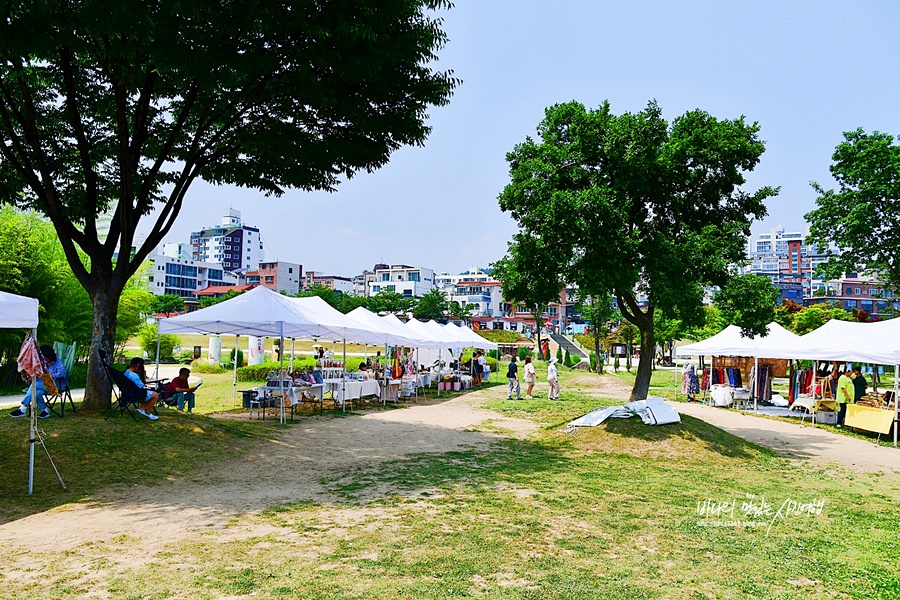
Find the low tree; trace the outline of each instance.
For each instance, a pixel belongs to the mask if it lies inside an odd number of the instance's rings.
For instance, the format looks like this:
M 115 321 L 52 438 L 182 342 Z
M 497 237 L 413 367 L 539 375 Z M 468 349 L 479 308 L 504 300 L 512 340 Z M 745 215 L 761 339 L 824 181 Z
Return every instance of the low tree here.
M 239 296 L 242 292 L 234 290 L 230 290 L 217 297 L 209 296 L 205 296 L 198 301 L 200 308 L 206 308 Z
M 456 301 L 451 301 L 448 306 L 448 314 L 451 319 L 463 321 L 467 326 L 469 324 L 473 316 L 473 311 L 475 310 L 475 306 L 471 304 L 467 304 L 463 305 Z
M 583 294 L 579 302 L 582 315 L 590 323 L 589 334 L 593 343 L 593 352 L 597 357 L 601 357 L 604 338 L 609 334 L 607 324 L 615 312 L 612 306 L 612 300 L 609 296 L 598 298 L 594 296 L 585 297 Z M 597 372 L 602 374 L 603 361 L 599 359 L 596 363 Z
M 332 307 L 337 309 L 341 306 L 343 301 L 342 294 L 329 287 L 319 283 L 317 283 L 312 285 L 308 288 L 299 292 L 295 297 L 314 297 L 316 296 L 321 298 Z
M 900 229 L 897 225 L 900 220 L 900 146 L 892 135 L 876 131 L 868 135 L 861 128 L 844 134 L 844 140 L 836 146 L 830 171 L 838 186 L 837 191 L 825 188 L 814 181 L 812 185 L 818 195 L 816 202 L 817 208 L 804 216 L 811 227 L 806 243 L 817 246 L 829 258 L 819 266 L 818 274 L 830 279 L 836 279 L 849 272 L 871 272 L 894 289 L 900 289 Z
M 680 320 L 667 318 L 662 311 L 657 311 L 654 315 L 654 333 L 656 338 L 662 349 L 663 359 L 667 356 L 671 359 L 673 355 L 675 341 L 683 337 L 683 328 Z
M 434 10 L 451 6 L 446 0 L 323 2 L 180 1 L 175 3 L 134 1 L 50 2 L 6 2 L 0 22 L 0 201 L 37 209 L 51 219 L 72 271 L 91 298 L 93 309 L 92 347 L 83 407 L 100 408 L 109 401 L 110 389 L 95 350 L 112 351 L 119 298 L 128 280 L 170 231 L 195 180 L 253 188 L 267 195 L 281 195 L 286 188 L 333 191 L 341 180 L 385 165 L 392 152 L 405 145 L 422 145 L 429 131 L 426 121 L 428 106 L 445 104 L 457 82 L 450 74 L 430 69 L 446 39 Z M 99 218 L 111 214 L 106 228 Z M 138 227 L 147 235 L 138 242 Z
M 181 344 L 179 336 L 170 334 L 166 334 L 158 335 L 158 325 L 154 323 L 152 324 L 145 324 L 136 332 L 138 343 L 151 362 L 155 362 L 156 358 L 157 344 L 159 344 L 159 359 L 162 363 L 172 360 L 174 349 Z
M 181 313 L 184 309 L 184 301 L 182 297 L 174 294 L 164 294 L 162 295 L 155 295 L 151 304 L 151 311 L 154 313 L 161 313 L 168 317 L 173 313 Z
M 374 296 L 368 298 L 368 309 L 377 313 L 388 313 L 398 315 L 407 315 L 412 309 L 417 300 L 412 297 L 405 296 L 395 291 L 382 289 Z
M 449 302 L 443 292 L 440 289 L 434 288 L 421 297 L 412 308 L 412 313 L 415 318 L 425 320 L 433 319 L 437 321 L 441 321 L 445 320 Z
M 630 372 L 632 367 L 632 355 L 634 342 L 639 339 L 640 333 L 639 329 L 632 323 L 625 321 L 619 325 L 616 333 L 618 340 L 626 346 L 626 371 Z
M 655 345 L 653 318 L 657 308 L 688 326 L 702 323 L 704 292 L 710 286 L 723 286 L 731 276 L 731 265 L 744 260 L 751 221 L 765 216 L 764 200 L 778 191 L 767 186 L 752 192 L 744 191 L 745 175 L 756 167 L 764 150 L 757 124 L 747 124 L 743 118 L 722 121 L 700 110 L 690 111 L 669 124 L 654 101 L 639 113 L 613 114 L 607 102 L 594 111 L 572 102 L 548 108 L 538 128 L 539 142 L 528 138 L 507 155 L 511 180 L 500 195 L 500 208 L 511 213 L 521 229 L 516 240 L 534 238 L 531 243 L 552 252 L 560 278 L 590 295 L 613 295 L 625 319 L 640 331 L 641 354 L 631 398 L 635 400 L 646 398 L 649 388 Z

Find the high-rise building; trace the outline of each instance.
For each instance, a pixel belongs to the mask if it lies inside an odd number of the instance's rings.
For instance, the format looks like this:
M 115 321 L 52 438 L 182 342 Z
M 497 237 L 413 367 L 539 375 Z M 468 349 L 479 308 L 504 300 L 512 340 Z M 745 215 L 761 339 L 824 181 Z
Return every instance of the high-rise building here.
M 242 224 L 240 211 L 229 209 L 224 216 L 220 225 L 207 227 L 191 234 L 191 257 L 195 260 L 222 265 L 224 271 L 251 270 L 257 269 L 260 261 L 264 260 L 263 242 L 258 228 Z
M 750 264 L 741 269 L 741 273 L 750 273 L 769 277 L 776 287 L 793 288 L 797 284 L 802 286 L 803 296 L 808 297 L 816 290 L 825 286 L 824 280 L 815 275 L 816 268 L 827 259 L 818 247 L 806 245 L 805 239 L 809 232 L 787 232 L 780 226 L 759 235 L 751 245 L 749 254 Z

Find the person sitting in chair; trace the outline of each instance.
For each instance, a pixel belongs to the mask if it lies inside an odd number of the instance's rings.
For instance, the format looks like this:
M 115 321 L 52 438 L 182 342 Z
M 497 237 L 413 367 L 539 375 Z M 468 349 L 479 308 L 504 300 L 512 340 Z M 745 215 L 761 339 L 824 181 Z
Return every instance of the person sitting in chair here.
M 191 414 L 195 404 L 195 393 L 200 384 L 191 387 L 188 382 L 190 371 L 188 368 L 181 368 L 177 377 L 167 384 L 163 393 L 163 399 L 168 406 L 176 405 L 179 411 L 183 411 L 186 403 L 187 405 L 187 411 Z
M 138 387 L 146 390 L 146 398 L 144 402 L 140 404 L 137 413 L 151 420 L 156 420 L 159 418 L 151 412 L 160 397 L 157 392 L 146 388 L 146 376 L 144 359 L 140 357 L 133 357 L 124 375 L 130 379 Z
M 65 367 L 51 346 L 42 345 L 39 349 L 43 359 L 45 371 L 51 375 L 58 390 L 64 389 L 69 386 Z M 38 376 L 35 383 L 29 387 L 20 407 L 10 413 L 10 417 L 17 418 L 26 416 L 32 399 L 32 391 L 35 392 L 39 412 L 38 418 L 48 418 L 50 414 L 45 404 L 44 397 L 47 392 L 42 379 Z

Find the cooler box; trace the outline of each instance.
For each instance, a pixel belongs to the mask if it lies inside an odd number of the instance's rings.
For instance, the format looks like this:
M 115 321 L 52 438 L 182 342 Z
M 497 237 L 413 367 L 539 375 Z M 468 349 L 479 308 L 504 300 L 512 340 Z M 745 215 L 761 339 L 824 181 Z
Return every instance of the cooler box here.
M 242 398 L 242 406 L 245 408 L 251 408 L 251 401 L 255 401 L 257 396 L 257 390 L 241 390 Z
M 823 424 L 828 424 L 832 425 L 837 424 L 837 417 L 838 413 L 834 411 L 820 411 L 816 413 L 816 423 Z

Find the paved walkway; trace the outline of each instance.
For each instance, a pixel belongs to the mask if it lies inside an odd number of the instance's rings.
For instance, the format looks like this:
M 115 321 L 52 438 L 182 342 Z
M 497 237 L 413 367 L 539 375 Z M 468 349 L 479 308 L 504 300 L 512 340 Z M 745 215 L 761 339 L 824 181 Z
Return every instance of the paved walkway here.
M 900 476 L 900 449 L 894 448 L 892 439 L 882 436 L 882 446 L 877 446 L 872 442 L 830 432 L 824 429 L 755 416 L 733 410 L 717 408 L 697 403 L 673 403 L 680 413 L 701 419 L 732 434 L 772 449 L 782 456 L 808 461 L 812 463 L 837 463 L 862 472 L 881 472 Z

